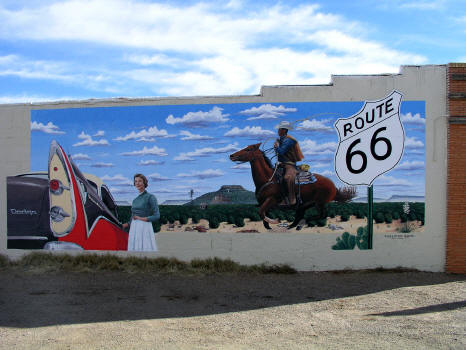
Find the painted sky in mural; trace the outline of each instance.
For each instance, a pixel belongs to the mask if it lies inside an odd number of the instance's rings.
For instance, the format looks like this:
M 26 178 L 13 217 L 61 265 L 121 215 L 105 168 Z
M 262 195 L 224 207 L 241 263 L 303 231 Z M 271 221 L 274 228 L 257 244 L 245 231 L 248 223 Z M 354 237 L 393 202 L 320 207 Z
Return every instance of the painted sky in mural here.
M 338 118 L 346 118 L 359 111 L 365 102 L 329 102 L 213 104 L 62 109 L 48 110 L 35 110 L 31 112 L 31 171 L 46 170 L 50 141 L 56 139 L 76 162 L 82 171 L 99 176 L 108 184 L 113 195 L 119 201 L 131 201 L 137 193 L 131 183 L 133 174 L 143 172 L 149 179 L 151 192 L 155 194 L 161 203 L 169 199 L 189 200 L 190 190 L 194 190 L 194 197 L 217 190 L 223 185 L 241 185 L 246 189 L 254 191 L 249 164 L 236 164 L 227 159 L 230 154 L 248 145 L 260 142 L 265 143 L 265 148 L 270 148 L 277 137 L 276 125 L 282 120 L 295 122 L 296 130 L 290 132 L 300 143 L 305 158 L 303 162 L 311 165 L 311 171 L 330 177 L 338 187 L 343 185 L 336 176 L 334 170 L 334 156 L 338 142 L 338 135 L 333 125 Z M 425 196 L 425 103 L 421 101 L 402 101 L 400 113 L 406 136 L 404 155 L 396 168 L 376 179 L 374 183 L 374 194 L 376 198 L 388 199 L 394 195 L 415 196 Z M 358 195 L 365 196 L 364 187 L 358 189 Z

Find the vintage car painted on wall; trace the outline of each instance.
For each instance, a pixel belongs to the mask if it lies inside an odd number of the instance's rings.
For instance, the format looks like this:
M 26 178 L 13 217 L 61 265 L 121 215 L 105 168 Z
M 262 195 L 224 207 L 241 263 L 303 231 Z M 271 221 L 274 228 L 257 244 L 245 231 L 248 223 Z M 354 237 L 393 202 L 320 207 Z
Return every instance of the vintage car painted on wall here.
M 124 231 L 118 217 L 116 204 L 107 186 L 96 176 L 82 173 L 70 157 L 66 155 L 62 148 L 56 141 L 52 141 L 49 154 L 48 172 L 30 173 L 7 177 L 7 219 L 8 241 L 7 245 L 9 249 L 82 250 L 127 250 L 128 233 Z

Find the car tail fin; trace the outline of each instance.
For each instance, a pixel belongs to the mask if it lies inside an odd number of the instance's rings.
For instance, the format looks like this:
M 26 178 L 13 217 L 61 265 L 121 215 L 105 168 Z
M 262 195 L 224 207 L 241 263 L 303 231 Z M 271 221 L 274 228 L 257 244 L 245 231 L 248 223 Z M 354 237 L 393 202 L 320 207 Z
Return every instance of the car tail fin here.
M 74 185 L 71 177 L 72 173 L 69 165 L 65 158 L 67 158 L 62 149 L 56 141 L 52 141 L 49 154 L 49 166 L 48 170 L 50 201 L 50 227 L 53 233 L 57 237 L 61 237 L 70 233 L 74 226 L 76 219 L 76 202 L 74 196 Z

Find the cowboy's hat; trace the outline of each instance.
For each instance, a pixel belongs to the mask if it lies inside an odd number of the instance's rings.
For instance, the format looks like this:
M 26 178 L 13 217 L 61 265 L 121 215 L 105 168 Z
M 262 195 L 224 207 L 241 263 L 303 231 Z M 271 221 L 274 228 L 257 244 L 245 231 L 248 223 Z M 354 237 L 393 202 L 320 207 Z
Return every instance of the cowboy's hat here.
M 282 129 L 293 130 L 293 126 L 290 122 L 286 121 L 282 121 L 274 128 L 278 129 Z

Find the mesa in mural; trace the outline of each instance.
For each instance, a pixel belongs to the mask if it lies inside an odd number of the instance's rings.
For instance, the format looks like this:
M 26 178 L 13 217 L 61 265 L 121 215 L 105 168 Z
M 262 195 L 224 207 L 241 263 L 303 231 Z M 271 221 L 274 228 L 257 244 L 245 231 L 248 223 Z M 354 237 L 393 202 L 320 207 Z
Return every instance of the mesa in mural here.
M 340 247 L 347 240 L 351 246 L 351 235 L 363 237 L 365 232 L 359 230 L 367 225 L 367 191 L 365 186 L 351 186 L 341 181 L 335 173 L 335 154 L 340 143 L 335 125 L 338 119 L 350 117 L 362 109 L 365 101 L 353 102 L 311 102 L 166 105 L 35 110 L 31 111 L 31 173 L 8 177 L 8 248 L 119 250 L 128 250 L 128 229 L 124 224 L 130 221 L 132 201 L 140 194 L 134 184 L 134 174 L 144 174 L 148 181 L 146 191 L 156 197 L 159 217 L 151 221 L 154 232 L 257 232 L 264 233 L 285 232 L 341 234 Z M 423 231 L 425 182 L 425 103 L 421 101 L 402 101 L 399 115 L 405 132 L 404 151 L 397 165 L 374 180 L 374 234 L 384 234 Z M 299 146 L 297 181 L 302 185 L 291 189 L 287 168 L 276 167 L 277 162 L 285 163 L 281 150 L 285 140 L 292 140 L 287 152 Z M 281 176 L 283 185 L 271 184 L 272 177 Z M 14 195 L 22 190 L 23 196 Z

